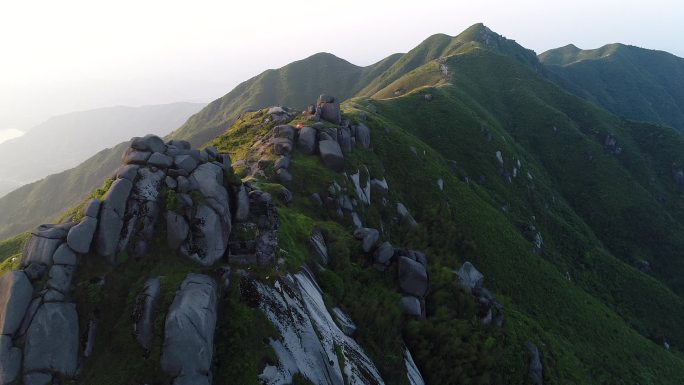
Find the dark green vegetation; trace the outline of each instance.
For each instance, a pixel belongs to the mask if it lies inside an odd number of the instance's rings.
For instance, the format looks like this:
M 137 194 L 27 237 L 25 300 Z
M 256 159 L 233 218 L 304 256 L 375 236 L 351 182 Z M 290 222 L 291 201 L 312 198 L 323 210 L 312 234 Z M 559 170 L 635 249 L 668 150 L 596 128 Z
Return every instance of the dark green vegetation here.
M 570 45 L 542 53 L 539 57 L 554 80 L 569 91 L 593 102 L 616 114 L 632 119 L 669 125 L 684 131 L 684 60 L 669 53 L 620 44 L 610 44 L 597 49 L 581 50 L 573 45 Z
M 384 209 L 378 198 L 360 213 L 366 226 L 386 229 L 394 246 L 423 250 L 428 256 L 432 291 L 426 299 L 427 318 L 419 321 L 405 318 L 399 310 L 395 267 L 379 273 L 351 235 L 351 223 L 315 206 L 307 197 L 314 192 L 326 192 L 332 180 L 350 189 L 344 177 L 325 168 L 317 157 L 294 153 L 292 164 L 294 202 L 288 207 L 279 201 L 281 256 L 286 258 L 285 270 L 293 272 L 303 263 L 315 263 L 308 241 L 313 226 L 323 229 L 331 257 L 328 269 L 316 272 L 329 306 L 341 306 L 359 326 L 356 338 L 377 365 L 388 384 L 407 384 L 401 350 L 406 343 L 428 384 L 528 384 L 526 341 L 532 341 L 540 348 L 546 384 L 679 384 L 684 376 L 684 333 L 680 327 L 684 316 L 684 202 L 674 174 L 684 163 L 684 136 L 673 128 L 627 120 L 603 110 L 600 106 L 620 115 L 679 126 L 674 109 L 639 109 L 647 105 L 670 106 L 663 95 L 680 104 L 679 70 L 658 61 L 672 58 L 630 47 L 612 46 L 593 53 L 568 47 L 541 55 L 542 66 L 533 53 L 477 24 L 456 38 L 436 34 L 405 55 L 393 56 L 371 67 L 360 68 L 324 53 L 250 79 L 191 119 L 173 135 L 216 146 L 237 160 L 249 156 L 252 143 L 267 134 L 274 123 L 263 123 L 262 112 L 241 114 L 245 108 L 281 104 L 302 109 L 322 91 L 343 98 L 359 95 L 343 104 L 345 115 L 372 128 L 372 150 L 356 150 L 346 158 L 348 173 L 367 165 L 371 177 L 388 179 L 390 204 Z M 122 257 L 101 292 L 90 280 L 108 267 L 90 262 L 80 272 L 76 295 L 80 307 L 106 312 L 105 330 L 115 330 L 98 341 L 98 349 L 84 370 L 82 383 L 159 383 L 165 380 L 152 359 L 145 361 L 129 330 L 133 299 L 149 276 L 164 275 L 164 310 L 185 273 L 201 269 L 171 254 L 159 243 L 151 257 L 140 260 Z M 278 337 L 250 300 L 239 294 L 244 282 L 235 276 L 221 308 L 217 333 L 215 383 L 220 384 L 231 378 L 242 384 L 256 384 L 262 365 L 275 359 L 265 340 Z M 469 260 L 485 274 L 485 285 L 504 306 L 504 328 L 480 325 L 473 297 L 454 283 L 453 271 Z M 392 221 L 396 202 L 404 202 L 421 226 L 412 231 Z M 16 254 L 22 237 L 0 244 L 1 258 Z M 78 188 L 100 185 L 104 176 L 93 172 L 92 179 L 72 179 Z M 284 271 L 252 271 L 260 279 L 273 279 Z M 75 194 L 54 215 L 79 202 L 87 193 Z M 261 188 L 276 195 L 281 185 L 259 180 Z M 533 252 L 533 239 L 538 231 L 544 240 L 540 253 Z M 627 82 L 658 79 L 651 87 Z M 160 333 L 151 355 L 159 355 Z M 444 190 L 438 189 L 437 180 L 444 180 Z M 158 314 L 159 334 L 164 315 Z

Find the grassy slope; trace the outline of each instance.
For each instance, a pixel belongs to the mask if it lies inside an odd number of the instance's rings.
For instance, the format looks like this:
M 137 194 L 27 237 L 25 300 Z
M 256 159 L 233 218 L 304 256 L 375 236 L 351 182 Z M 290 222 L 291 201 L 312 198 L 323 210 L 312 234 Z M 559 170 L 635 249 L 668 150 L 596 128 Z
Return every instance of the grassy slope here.
M 684 60 L 668 53 L 619 44 L 612 44 L 593 50 L 580 50 L 573 46 L 568 46 L 542 53 L 539 57 L 549 71 L 556 76 L 556 81 L 570 91 L 588 99 L 619 115 L 638 120 L 666 124 L 684 130 Z

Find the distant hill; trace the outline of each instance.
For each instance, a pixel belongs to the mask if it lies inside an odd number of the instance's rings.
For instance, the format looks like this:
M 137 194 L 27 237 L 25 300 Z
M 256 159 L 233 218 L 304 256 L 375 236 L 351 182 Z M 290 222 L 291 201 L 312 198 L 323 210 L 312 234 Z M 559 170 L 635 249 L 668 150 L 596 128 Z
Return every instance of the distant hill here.
M 597 49 L 582 50 L 573 45 L 569 45 L 542 53 L 539 58 L 555 82 L 572 93 L 590 100 L 616 114 L 632 119 L 669 125 L 684 131 L 684 59 L 666 52 L 646 49 L 622 44 L 609 44 Z
M 172 104 L 131 107 L 118 106 L 71 113 L 54 117 L 36 126 L 23 136 L 0 143 L 0 197 L 20 185 L 35 181 L 46 176 L 74 167 L 99 151 L 117 144 L 134 136 L 149 133 L 160 135 L 167 134 L 184 122 L 190 116 L 203 108 L 206 104 L 198 103 L 172 103 Z

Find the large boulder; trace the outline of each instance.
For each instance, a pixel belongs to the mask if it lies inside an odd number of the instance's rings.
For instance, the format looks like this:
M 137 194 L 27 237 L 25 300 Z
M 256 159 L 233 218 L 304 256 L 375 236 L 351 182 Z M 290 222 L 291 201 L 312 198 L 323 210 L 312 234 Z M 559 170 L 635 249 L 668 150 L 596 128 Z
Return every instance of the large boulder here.
M 337 141 L 331 140 L 323 140 L 319 142 L 319 150 L 321 158 L 326 166 L 336 171 L 342 171 L 344 168 L 344 156 L 340 147 Z
M 356 126 L 355 132 L 356 144 L 361 147 L 365 149 L 369 149 L 371 144 L 370 133 L 370 129 L 362 123 Z
M 12 384 L 13 382 L 21 370 L 21 355 L 22 353 L 20 349 L 13 346 L 12 339 L 9 335 L 0 335 L 0 385 Z
M 339 146 L 340 144 L 341 149 L 344 154 L 350 153 L 352 149 L 351 130 L 346 127 L 341 127 L 337 132 L 337 139 Z
M 95 249 L 99 255 L 111 258 L 116 254 L 123 225 L 123 219 L 126 212 L 126 207 L 127 201 L 133 187 L 133 183 L 127 179 L 117 179 L 112 185 L 105 195 L 100 210 L 100 218 L 95 241 Z
M 97 219 L 94 217 L 85 215 L 79 224 L 71 228 L 67 236 L 67 243 L 75 252 L 83 254 L 88 253 L 97 227 Z M 98 206 L 98 212 L 99 210 L 99 204 Z
M 133 181 L 137 178 L 137 173 L 140 166 L 132 164 L 123 165 L 116 170 L 114 179 L 125 179 Z
M 123 163 L 127 165 L 133 164 L 138 165 L 142 165 L 146 164 L 147 160 L 150 158 L 151 154 L 150 152 L 142 151 L 137 151 L 131 148 L 130 148 L 125 151 L 123 158 Z
M 24 347 L 24 359 L 23 368 L 24 372 L 39 371 L 53 372 L 68 377 L 74 377 L 77 368 L 79 341 L 79 324 L 75 304 L 59 302 L 41 304 L 28 329 Z
M 134 320 L 134 333 L 139 344 L 147 351 L 151 350 L 154 334 L 154 320 L 157 302 L 161 291 L 161 281 L 159 277 L 149 279 L 145 283 L 142 292 L 136 298 L 134 312 L 133 316 Z
M 297 144 L 298 150 L 305 154 L 310 155 L 315 153 L 317 147 L 316 130 L 311 127 L 303 127 L 299 130 L 299 134 Z
M 103 203 L 106 207 L 104 208 L 112 210 L 122 218 L 125 213 L 127 200 L 133 187 L 133 183 L 127 179 L 117 179 L 112 184 L 110 188 L 104 196 Z
M 175 297 L 166 316 L 163 350 L 161 360 L 162 371 L 176 379 L 173 384 L 189 383 L 185 377 L 194 378 L 195 384 L 209 383 L 209 379 L 213 352 L 213 341 L 217 315 L 217 284 L 213 279 L 205 275 L 191 273 L 187 275 Z M 201 378 L 206 376 L 206 382 Z
M 423 297 L 427 294 L 429 287 L 429 283 L 426 269 L 422 264 L 402 255 L 399 259 L 398 272 L 399 280 L 399 284 L 403 292 L 419 297 Z
M 101 203 L 98 199 L 91 199 L 84 205 L 83 214 L 85 216 L 97 219 L 99 214 Z M 136 173 L 137 175 L 137 170 Z
M 273 132 L 274 137 L 279 138 L 286 138 L 292 141 L 295 139 L 295 132 L 296 134 L 295 128 L 289 125 L 281 125 L 274 127 Z
M 385 241 L 378 247 L 374 254 L 374 262 L 378 265 L 383 267 L 390 266 L 392 258 L 394 254 L 394 248 L 390 242 Z
M 319 115 L 321 119 L 325 120 L 334 124 L 341 124 L 341 113 L 339 104 L 334 102 L 320 102 L 317 107 L 317 115 Z
M 155 135 L 149 134 L 143 137 L 135 137 L 131 139 L 130 146 L 132 148 L 141 151 L 156 152 L 163 153 L 166 147 L 162 139 Z
M 30 303 L 33 291 L 32 285 L 26 275 L 21 271 L 10 271 L 0 277 L 0 334 L 5 335 L 11 335 L 15 333 L 21 324 L 23 318 Z
M 223 169 L 215 164 L 211 163 L 206 163 L 199 166 L 192 172 L 191 177 L 192 180 L 204 197 L 213 199 L 221 205 L 223 210 L 227 211 L 227 214 L 222 212 L 221 215 L 227 215 L 227 220 L 230 220 L 228 193 L 223 184 Z
M 292 150 L 293 145 L 293 141 L 286 137 L 281 138 L 277 137 L 272 139 L 273 147 L 273 152 L 277 155 L 289 155 Z
M 477 270 L 471 262 L 465 262 L 459 270 L 455 274 L 457 280 L 460 286 L 472 290 L 477 290 L 482 288 L 483 286 L 484 275 Z
M 174 165 L 177 169 L 182 170 L 190 174 L 197 166 L 199 161 L 192 156 L 188 154 L 183 154 L 175 156 L 174 161 Z

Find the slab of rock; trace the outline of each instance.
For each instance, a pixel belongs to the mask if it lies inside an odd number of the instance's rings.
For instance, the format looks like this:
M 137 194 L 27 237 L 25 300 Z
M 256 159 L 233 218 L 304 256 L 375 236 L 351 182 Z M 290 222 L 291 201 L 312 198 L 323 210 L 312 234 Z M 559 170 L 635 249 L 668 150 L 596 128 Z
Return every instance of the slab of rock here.
M 183 216 L 172 211 L 166 211 L 167 237 L 167 244 L 172 250 L 176 250 L 187 240 L 190 228 L 186 220 Z
M 357 328 L 350 316 L 346 314 L 343 310 L 338 307 L 333 307 L 333 313 L 336 322 L 344 334 L 351 336 L 356 332 Z
M 31 234 L 44 238 L 53 239 L 63 239 L 67 236 L 68 230 L 76 223 L 65 223 L 61 224 L 42 224 L 38 226 L 38 227 L 31 231 Z
M 400 307 L 405 314 L 418 317 L 421 316 L 422 313 L 420 300 L 416 297 L 412 296 L 405 296 L 400 299 Z
M 459 270 L 455 274 L 457 280 L 460 286 L 472 290 L 480 289 L 483 287 L 484 275 L 477 270 L 470 262 L 465 262 Z
M 311 127 L 303 127 L 299 130 L 299 134 L 297 143 L 297 147 L 303 154 L 311 155 L 315 153 L 317 147 L 316 130 Z
M 21 368 L 21 357 L 22 353 L 20 349 L 13 346 L 12 339 L 10 335 L 0 335 L 0 384 L 4 385 L 13 383 L 13 382 L 20 372 Z
M 27 276 L 21 271 L 11 271 L 0 276 L 0 334 L 5 335 L 12 335 L 17 331 L 21 324 L 32 297 L 33 288 Z
M 370 133 L 370 129 L 362 123 L 356 126 L 355 134 L 356 144 L 361 147 L 365 149 L 369 149 L 371 144 Z
M 123 225 L 123 221 L 118 213 L 108 206 L 106 201 L 101 210 L 99 224 L 96 234 L 95 241 L 95 249 L 98 255 L 111 258 L 116 254 Z
M 147 162 L 149 165 L 164 169 L 173 166 L 173 158 L 170 157 L 159 152 L 154 152 L 150 157 Z
M 150 157 L 152 152 L 141 151 L 137 151 L 129 147 L 124 154 L 123 163 L 127 165 L 133 164 L 140 165 L 145 165 Z
M 149 279 L 145 283 L 143 289 L 136 298 L 133 317 L 134 321 L 134 334 L 139 344 L 147 351 L 151 350 L 154 334 L 154 320 L 157 302 L 160 294 L 161 286 L 161 281 L 159 277 Z
M 79 326 L 75 303 L 52 302 L 41 305 L 27 330 L 24 351 L 23 372 L 42 371 L 57 373 L 69 378 L 74 376 L 77 368 L 79 341 Z
M 180 381 L 173 384 L 188 383 L 184 377 L 194 378 L 196 384 L 208 383 L 208 378 L 211 367 L 213 351 L 213 341 L 217 315 L 217 284 L 213 279 L 205 275 L 191 273 L 185 278 L 170 307 L 166 317 L 163 350 L 161 360 L 162 371 Z M 207 382 L 196 380 L 207 376 Z
M 91 216 L 85 216 L 78 225 L 71 228 L 67 236 L 67 242 L 70 248 L 77 253 L 85 254 L 89 252 L 97 226 L 98 220 Z M 98 205 L 98 212 L 99 210 L 99 203 Z
M 63 243 L 58 247 L 53 256 L 53 263 L 61 265 L 77 265 L 77 256 L 75 252 L 67 243 Z
M 375 245 L 379 239 L 379 234 L 378 230 L 370 228 L 359 228 L 354 231 L 353 236 L 357 239 L 362 240 L 362 248 L 365 253 L 369 253 L 373 250 Z
M 426 268 L 421 264 L 405 256 L 399 257 L 398 276 L 399 284 L 403 292 L 419 297 L 423 297 L 427 294 L 429 287 L 429 283 Z
M 323 140 L 319 142 L 319 152 L 324 164 L 328 167 L 336 171 L 342 171 L 344 168 L 344 156 L 340 147 L 337 141 L 331 140 Z

